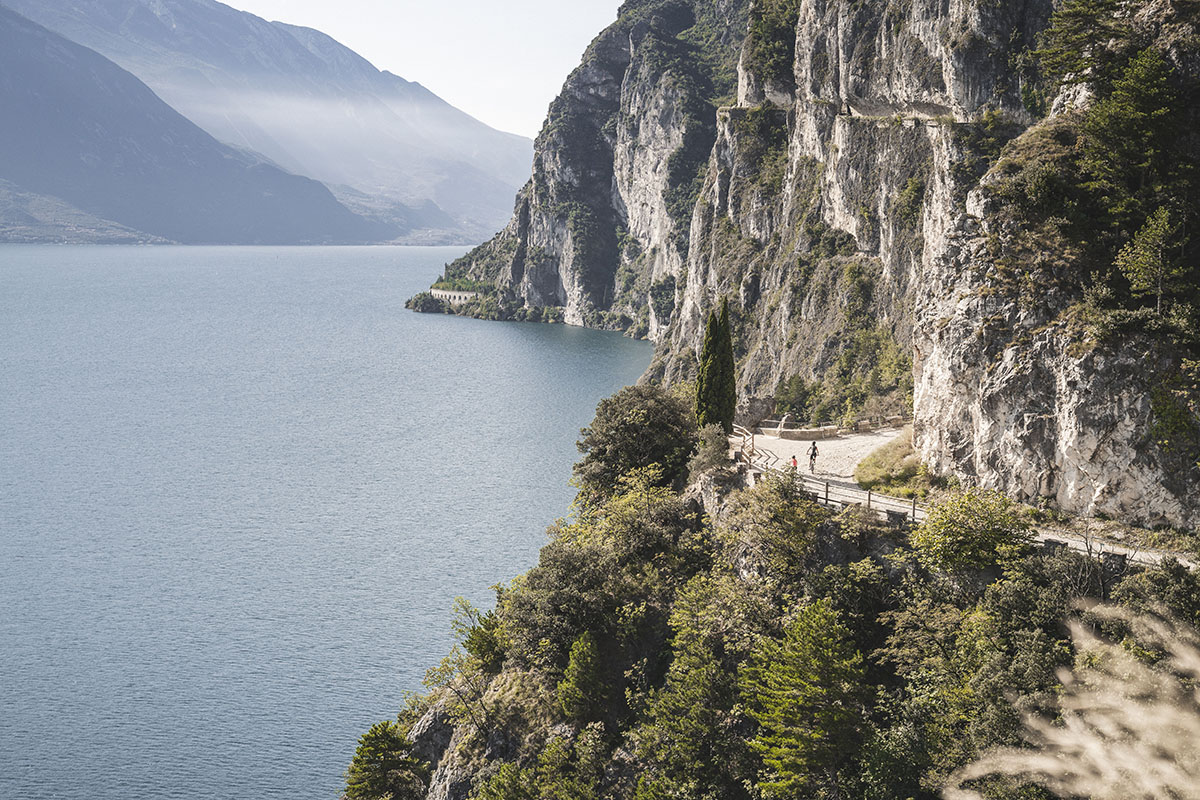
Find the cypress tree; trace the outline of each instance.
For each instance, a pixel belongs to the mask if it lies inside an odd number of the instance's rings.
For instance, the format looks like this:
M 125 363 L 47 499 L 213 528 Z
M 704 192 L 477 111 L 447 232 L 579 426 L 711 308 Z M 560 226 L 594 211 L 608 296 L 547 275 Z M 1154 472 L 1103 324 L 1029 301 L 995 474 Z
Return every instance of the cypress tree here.
M 736 404 L 736 382 L 727 297 L 723 302 L 720 317 L 714 312 L 709 315 L 701 354 L 696 393 L 696 404 L 697 420 L 700 427 L 710 424 L 720 424 L 727 433 L 731 433 Z

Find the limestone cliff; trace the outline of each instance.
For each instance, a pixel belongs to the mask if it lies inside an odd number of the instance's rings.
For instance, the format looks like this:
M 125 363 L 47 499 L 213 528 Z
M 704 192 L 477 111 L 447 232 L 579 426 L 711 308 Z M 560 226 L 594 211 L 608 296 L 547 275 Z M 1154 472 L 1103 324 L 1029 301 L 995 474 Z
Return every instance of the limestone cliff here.
M 693 377 L 706 314 L 726 295 L 731 298 L 744 417 L 762 417 L 785 393 L 815 419 L 913 410 L 920 456 L 936 471 L 1031 501 L 1048 500 L 1069 511 L 1187 527 L 1200 526 L 1197 404 L 1182 373 L 1187 349 L 1170 337 L 1128 328 L 1101 334 L 1089 323 L 1085 290 L 1111 267 L 1113 247 L 1104 256 L 1059 219 L 1064 208 L 1027 211 L 1030 163 L 1047 174 L 1078 155 L 1087 89 L 1058 90 L 1038 77 L 1035 51 L 1055 9 L 1052 0 L 797 0 L 632 2 L 593 44 L 553 105 L 536 147 L 533 178 L 518 197 L 514 217 L 502 234 L 447 269 L 447 276 L 482 280 L 496 287 L 474 313 L 514 318 L 540 318 L 545 307 L 561 307 L 566 322 L 628 331 L 658 344 L 649 376 L 675 382 Z M 1136 47 L 1159 46 L 1178 80 L 1196 85 L 1195 3 L 1157 1 L 1121 5 Z M 1075 138 L 1058 156 L 1043 151 L 1065 126 Z

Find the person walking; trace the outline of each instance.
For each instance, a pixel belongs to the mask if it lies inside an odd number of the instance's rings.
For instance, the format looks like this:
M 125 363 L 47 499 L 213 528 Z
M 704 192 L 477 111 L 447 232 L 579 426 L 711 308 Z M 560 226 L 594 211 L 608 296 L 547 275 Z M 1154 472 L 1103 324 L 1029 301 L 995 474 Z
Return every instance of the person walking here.
M 791 458 L 791 467 L 794 472 L 798 467 L 797 457 L 794 454 Z
M 816 442 L 813 441 L 808 451 L 807 451 L 809 458 L 810 473 L 815 471 L 815 464 L 819 453 Z

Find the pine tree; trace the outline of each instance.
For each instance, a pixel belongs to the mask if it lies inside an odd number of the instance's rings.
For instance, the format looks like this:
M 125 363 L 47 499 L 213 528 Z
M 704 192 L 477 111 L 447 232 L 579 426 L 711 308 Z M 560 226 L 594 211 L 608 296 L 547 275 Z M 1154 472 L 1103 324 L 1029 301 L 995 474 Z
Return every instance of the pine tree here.
M 572 645 L 567 666 L 562 679 L 557 688 L 559 703 L 563 712 L 568 718 L 586 722 L 592 719 L 595 713 L 603 704 L 603 689 L 600 673 L 599 654 L 591 632 L 584 632 Z
M 375 724 L 361 737 L 351 764 L 347 770 L 345 796 L 351 800 L 418 800 L 425 797 L 429 776 L 428 765 L 411 755 L 412 744 L 395 721 L 384 721 Z
M 735 369 L 732 347 L 732 337 L 729 319 L 728 300 L 724 299 L 720 316 L 715 313 L 709 314 L 700 361 L 700 367 L 696 392 L 696 409 L 698 425 L 719 424 L 728 433 L 732 432 L 737 399 Z
M 1113 65 L 1122 56 L 1118 49 L 1110 49 L 1110 43 L 1122 44 L 1127 36 L 1128 25 L 1121 14 L 1121 0 L 1064 0 L 1051 17 L 1049 25 L 1042 35 L 1042 46 L 1037 53 L 1043 74 L 1056 86 L 1069 81 L 1084 81 L 1106 85 Z
M 852 755 L 863 720 L 859 699 L 864 672 L 861 654 L 852 646 L 850 634 L 827 599 L 804 605 L 785 631 L 783 640 L 763 639 L 741 677 L 742 693 L 751 716 L 760 724 L 758 734 L 751 744 L 761 755 L 769 771 L 758 785 L 766 797 L 782 798 L 823 796 L 821 791 L 836 788 L 838 767 Z
M 1135 296 L 1155 295 L 1156 299 L 1156 311 L 1161 315 L 1164 292 L 1170 289 L 1172 282 L 1184 275 L 1184 269 L 1171 263 L 1168 249 L 1174 232 L 1169 211 L 1165 206 L 1157 209 L 1133 238 L 1120 252 L 1116 260 L 1116 265 L 1129 280 Z

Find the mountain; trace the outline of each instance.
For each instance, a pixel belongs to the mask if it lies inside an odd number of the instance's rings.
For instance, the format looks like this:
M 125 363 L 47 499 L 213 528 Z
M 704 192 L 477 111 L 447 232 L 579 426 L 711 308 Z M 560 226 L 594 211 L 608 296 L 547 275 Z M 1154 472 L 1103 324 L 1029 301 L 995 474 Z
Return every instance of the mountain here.
M 491 287 L 479 303 L 459 311 L 501 318 L 558 319 L 650 337 L 658 346 L 648 376 L 673 383 L 694 379 L 707 313 L 729 297 L 743 422 L 786 411 L 796 419 L 834 421 L 912 412 L 917 453 L 931 473 L 1081 515 L 1106 515 L 1151 525 L 1200 527 L 1200 318 L 1200 242 L 1194 221 L 1200 162 L 1200 6 L 1191 0 L 1071 0 L 993 0 L 868 4 L 850 0 L 633 0 L 593 43 L 553 104 L 535 147 L 533 172 L 504 231 L 446 269 L 445 279 Z
M 532 144 L 523 137 L 496 131 L 446 103 L 421 85 L 382 71 L 320 31 L 265 20 L 211 0 L 12 0 L 6 4 L 40 24 L 105 55 L 140 78 L 174 108 L 225 143 L 259 153 L 285 169 L 326 182 L 344 204 L 371 217 L 395 223 L 411 237 L 438 237 L 477 242 L 502 227 L 512 210 L 512 196 L 528 175 Z
M 27 194 L 54 197 L 90 215 L 151 235 L 183 243 L 272 244 L 380 241 L 391 237 L 395 230 L 350 213 L 323 185 L 223 145 L 168 106 L 135 77 L 93 51 L 69 41 L 0 6 L 0 104 L 6 111 L 0 130 L 0 177 Z
M 8 181 L 0 179 L 0 243 L 102 244 L 135 244 L 166 243 L 164 239 L 140 232 L 88 213 L 57 198 L 27 191 Z

